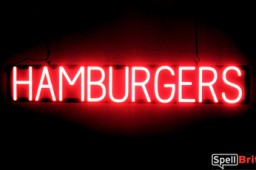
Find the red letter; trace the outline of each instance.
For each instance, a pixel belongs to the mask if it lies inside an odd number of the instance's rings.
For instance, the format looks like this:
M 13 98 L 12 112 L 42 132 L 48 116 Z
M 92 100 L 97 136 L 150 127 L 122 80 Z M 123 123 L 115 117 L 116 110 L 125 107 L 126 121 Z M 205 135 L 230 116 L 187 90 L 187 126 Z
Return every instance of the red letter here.
M 230 86 L 235 88 L 236 90 L 237 88 L 238 94 L 237 98 L 236 98 L 232 100 L 233 99 L 228 99 L 226 96 L 225 92 L 222 92 L 222 98 L 223 98 L 225 102 L 232 104 L 236 103 L 240 100 L 242 96 L 242 92 L 241 88 L 237 85 L 227 80 L 226 76 L 228 71 L 232 70 L 236 71 L 239 77 L 241 76 L 241 71 L 239 70 L 240 69 L 234 66 L 230 66 L 226 68 L 225 69 L 222 76 L 225 83 Z
M 151 100 L 149 96 L 145 85 L 147 84 L 150 78 L 150 74 L 148 69 L 144 67 L 132 67 L 132 102 L 135 102 L 135 86 L 141 86 L 143 90 L 148 102 L 151 102 Z M 144 81 L 140 82 L 136 82 L 136 71 L 144 71 L 146 74 L 146 79 Z
M 192 82 L 183 82 L 182 79 L 182 71 L 185 70 L 195 70 L 195 67 L 191 66 L 192 67 L 179 67 L 179 86 L 178 84 L 179 90 L 179 102 L 195 102 L 195 99 L 183 99 L 182 96 L 182 86 L 187 85 L 192 85 Z
M 80 67 L 80 68 L 73 79 L 73 80 L 70 79 L 65 70 L 61 65 L 59 68 L 59 101 L 62 101 L 62 94 L 63 82 L 62 75 L 64 75 L 64 76 L 68 82 L 68 83 L 70 83 L 68 84 L 73 86 L 77 80 L 80 74 L 81 76 L 81 92 L 80 90 L 81 96 L 81 101 L 84 101 L 84 85 L 85 87 L 84 82 L 84 67 Z
M 175 74 L 172 68 L 167 66 L 162 66 L 158 68 L 155 74 L 154 89 L 157 100 L 162 103 L 167 103 L 171 101 L 173 99 L 175 91 L 175 84 L 164 84 L 164 87 L 168 88 L 172 88 L 172 91 L 169 98 L 165 99 L 160 98 L 158 90 L 158 81 L 159 73 L 163 70 L 168 70 L 171 74 L 172 75 L 174 76 Z
M 29 101 L 33 100 L 32 99 L 32 68 L 33 67 L 29 66 L 29 80 L 27 81 L 18 81 L 17 78 L 17 68 L 15 65 L 13 68 L 13 100 L 16 101 L 17 99 L 17 85 L 29 85 Z
M 48 69 L 46 66 L 43 69 L 43 70 L 40 81 L 38 89 L 36 96 L 36 99 L 34 100 L 38 101 L 39 99 L 39 98 L 42 88 L 48 88 L 50 91 L 52 98 L 53 101 L 56 101 L 56 98 L 54 93 L 53 88 L 49 74 Z M 48 83 L 49 84 L 43 84 L 45 77 L 46 79 Z
M 125 101 L 128 97 L 128 92 L 129 94 L 128 90 L 129 74 L 129 72 L 128 67 L 125 67 L 125 94 L 123 98 L 121 99 L 117 99 L 113 97 L 113 71 L 112 67 L 109 67 L 109 91 L 110 99 L 115 102 L 120 103 Z
M 202 90 L 203 86 L 207 86 L 209 87 L 215 103 L 219 102 L 218 101 L 217 97 L 216 96 L 215 92 L 213 88 L 213 84 L 217 81 L 217 73 L 215 69 L 211 67 L 199 67 L 199 102 L 202 102 Z M 214 73 L 214 77 L 212 81 L 210 82 L 203 82 L 202 76 L 203 78 L 203 71 L 205 70 L 210 71 Z
M 246 163 L 246 157 L 244 156 L 239 156 L 239 163 L 242 164 Z
M 106 94 L 106 89 L 103 83 L 103 82 L 105 78 L 105 74 L 104 70 L 100 67 L 88 67 L 88 69 L 87 74 L 88 72 L 87 81 L 87 101 L 90 102 L 96 102 L 104 99 L 104 98 Z M 102 89 L 102 95 L 100 97 L 96 98 L 92 98 L 91 95 L 91 87 L 92 85 L 96 85 L 101 87 Z M 100 80 L 96 81 L 91 81 L 91 72 L 92 70 L 96 70 L 101 72 L 101 76 L 102 75 Z

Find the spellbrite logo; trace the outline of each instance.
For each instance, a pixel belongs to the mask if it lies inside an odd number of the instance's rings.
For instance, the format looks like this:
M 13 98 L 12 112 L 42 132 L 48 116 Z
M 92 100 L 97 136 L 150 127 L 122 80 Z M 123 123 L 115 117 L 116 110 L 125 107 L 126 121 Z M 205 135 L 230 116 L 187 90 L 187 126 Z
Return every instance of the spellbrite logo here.
M 232 153 L 223 153 L 221 154 L 212 154 L 211 160 L 212 166 L 219 167 L 222 169 L 224 169 L 226 167 L 235 167 L 241 165 L 254 166 L 253 170 L 254 168 L 255 170 L 256 160 L 256 156 L 252 155 L 240 155 Z
M 156 103 L 218 103 L 229 104 L 244 103 L 249 94 L 246 82 L 246 77 L 248 77 L 248 73 L 244 67 L 240 66 L 191 66 L 122 66 L 43 66 L 34 65 L 36 66 L 12 66 L 9 70 L 8 90 L 11 101 L 44 101 L 44 100 L 56 102 L 70 101 L 87 102 L 110 102 L 114 103 L 133 102 Z

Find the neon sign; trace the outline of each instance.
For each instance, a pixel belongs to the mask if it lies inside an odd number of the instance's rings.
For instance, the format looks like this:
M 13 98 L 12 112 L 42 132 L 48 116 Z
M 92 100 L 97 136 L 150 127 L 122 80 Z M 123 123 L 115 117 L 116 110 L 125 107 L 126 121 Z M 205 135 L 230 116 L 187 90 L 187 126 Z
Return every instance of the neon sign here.
M 121 103 L 125 102 L 164 103 L 224 103 L 228 104 L 243 103 L 249 99 L 248 84 L 248 68 L 241 66 L 235 66 L 231 65 L 227 66 L 166 66 L 168 65 L 160 66 L 38 66 L 10 66 L 8 86 L 10 99 L 13 101 L 20 101 L 25 99 L 27 101 L 41 101 L 45 100 L 55 102 L 63 102 L 69 99 L 78 99 L 73 101 L 93 103 L 91 102 L 104 102 Z

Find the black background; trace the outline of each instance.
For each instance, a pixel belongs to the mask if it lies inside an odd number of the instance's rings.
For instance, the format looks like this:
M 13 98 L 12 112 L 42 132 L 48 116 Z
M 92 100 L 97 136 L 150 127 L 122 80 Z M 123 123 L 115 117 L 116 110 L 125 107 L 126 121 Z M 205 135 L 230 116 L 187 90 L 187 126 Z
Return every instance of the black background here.
M 211 153 L 225 152 L 246 153 L 250 154 L 255 153 L 255 107 L 252 103 L 252 108 L 241 116 L 233 118 L 220 118 L 202 122 L 167 134 L 138 137 L 129 137 L 117 136 L 86 129 L 56 117 L 39 115 L 20 110 L 19 112 L 13 108 L 8 107 L 7 101 L 2 96 L 1 113 L 1 120 L 3 127 L 2 147 L 4 148 L 3 156 L 10 160 L 23 158 L 26 153 L 35 159 L 42 160 L 44 165 L 50 157 L 55 161 L 60 158 L 65 158 L 70 161 L 79 157 L 85 166 L 91 163 L 90 158 L 97 162 L 94 166 L 100 165 L 104 166 L 111 164 L 117 166 L 121 164 L 120 168 L 132 165 L 136 169 L 138 163 L 144 167 L 154 165 L 159 166 L 164 165 L 170 167 L 180 166 L 174 169 L 195 168 L 210 167 L 210 157 Z M 256 33 L 255 19 L 256 13 L 253 2 L 247 1 L 233 2 L 213 1 L 207 2 L 187 1 L 107 1 L 63 2 L 57 3 L 49 1 L 39 1 L 35 2 L 0 3 L 0 21 L 1 25 L 0 40 L 1 67 L 5 65 L 5 60 L 10 56 L 39 42 L 46 42 L 50 40 L 72 32 L 86 32 L 127 13 L 135 13 L 163 17 L 169 15 L 179 17 L 185 16 L 193 18 L 197 16 L 200 22 L 222 29 L 233 38 L 244 54 L 252 63 L 252 73 L 255 74 L 255 64 L 254 57 L 256 53 L 255 43 Z M 108 162 L 107 165 L 101 161 Z

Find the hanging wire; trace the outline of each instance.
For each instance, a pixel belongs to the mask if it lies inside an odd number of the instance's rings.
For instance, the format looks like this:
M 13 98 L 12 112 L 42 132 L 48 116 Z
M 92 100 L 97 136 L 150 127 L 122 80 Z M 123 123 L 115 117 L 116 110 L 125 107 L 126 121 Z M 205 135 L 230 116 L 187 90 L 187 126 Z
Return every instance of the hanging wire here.
M 196 63 L 197 66 L 200 60 L 198 53 L 198 19 L 196 15 L 195 18 L 195 54 L 196 52 L 194 60 Z
M 47 49 L 47 53 L 46 60 L 44 61 L 48 62 L 46 63 L 50 65 L 51 63 L 50 56 L 51 52 L 50 49 L 50 45 L 48 41 L 46 44 L 45 42 L 45 45 Z
M 51 53 L 49 43 L 47 43 L 49 42 L 45 43 L 45 47 L 47 48 L 47 53 L 45 58 L 38 59 L 36 58 L 26 57 L 14 63 L 11 64 L 14 65 L 15 65 L 23 63 L 27 61 L 32 61 L 41 62 L 45 62 L 50 65 L 51 64 L 50 55 Z

